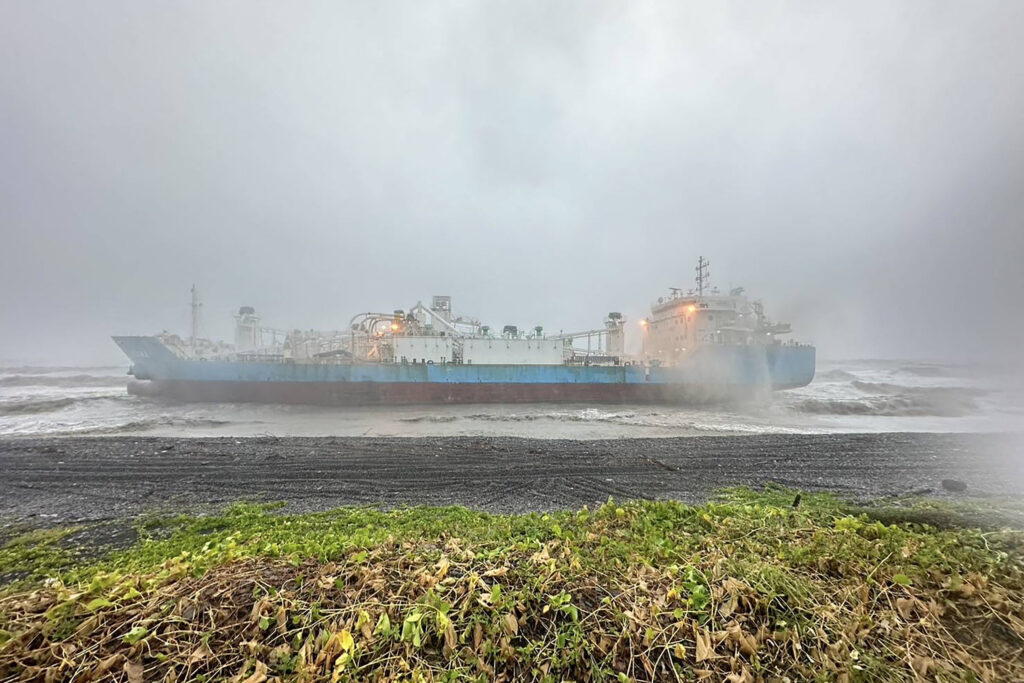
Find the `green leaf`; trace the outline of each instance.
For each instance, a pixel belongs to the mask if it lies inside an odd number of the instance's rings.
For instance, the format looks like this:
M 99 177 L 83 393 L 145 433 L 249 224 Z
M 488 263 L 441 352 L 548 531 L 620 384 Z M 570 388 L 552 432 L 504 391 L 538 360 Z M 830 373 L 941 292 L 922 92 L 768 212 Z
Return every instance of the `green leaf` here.
M 912 585 L 912 580 L 905 574 L 900 573 L 893 576 L 893 582 L 899 585 L 904 587 Z
M 136 626 L 127 634 L 123 638 L 124 642 L 133 645 L 140 641 L 148 635 L 148 629 L 141 626 Z
M 389 636 L 391 632 L 391 625 L 390 620 L 386 612 L 381 614 L 375 627 L 374 632 L 385 636 Z
M 107 599 L 103 598 L 95 598 L 86 604 L 86 609 L 90 611 L 95 611 L 102 608 L 107 607 L 113 606 L 115 604 L 113 602 Z

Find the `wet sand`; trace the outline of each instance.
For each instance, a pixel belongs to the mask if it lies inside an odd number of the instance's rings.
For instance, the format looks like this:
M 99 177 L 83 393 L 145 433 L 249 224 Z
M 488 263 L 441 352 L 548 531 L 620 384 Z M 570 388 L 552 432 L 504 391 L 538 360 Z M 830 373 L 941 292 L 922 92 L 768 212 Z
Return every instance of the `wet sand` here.
M 738 485 L 760 486 L 772 482 L 807 491 L 831 491 L 856 501 L 918 493 L 949 497 L 1020 496 L 1024 491 L 1024 461 L 1020 436 L 892 433 L 888 434 L 774 435 L 585 441 L 502 438 L 247 438 L 183 439 L 119 437 L 0 439 L 0 518 L 33 526 L 126 518 L 149 512 L 163 513 L 212 511 L 235 501 L 286 501 L 290 511 L 322 510 L 342 505 L 462 505 L 495 512 L 541 511 L 638 498 L 702 501 L 719 488 Z M 955 495 L 942 489 L 943 478 L 966 482 L 967 491 Z

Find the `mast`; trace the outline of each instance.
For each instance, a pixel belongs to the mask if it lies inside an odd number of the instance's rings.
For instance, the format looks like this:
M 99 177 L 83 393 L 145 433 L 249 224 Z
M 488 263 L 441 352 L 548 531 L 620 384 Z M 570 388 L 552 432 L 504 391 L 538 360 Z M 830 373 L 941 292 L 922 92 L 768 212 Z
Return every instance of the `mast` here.
M 709 261 L 705 260 L 703 256 L 700 256 L 696 270 L 697 274 L 696 282 L 698 287 L 698 295 L 702 297 L 704 287 L 706 286 L 710 275 L 708 268 L 709 268 Z

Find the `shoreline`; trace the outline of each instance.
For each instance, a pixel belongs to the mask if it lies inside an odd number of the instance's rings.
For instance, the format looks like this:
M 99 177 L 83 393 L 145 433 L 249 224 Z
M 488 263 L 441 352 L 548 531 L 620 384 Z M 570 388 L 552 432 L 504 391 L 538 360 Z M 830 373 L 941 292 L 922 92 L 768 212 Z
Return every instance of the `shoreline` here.
M 905 433 L 666 437 L 584 440 L 560 440 L 505 437 L 268 437 L 169 438 L 149 436 L 27 437 L 0 438 L 0 518 L 35 527 L 119 519 L 150 513 L 211 512 L 237 501 L 286 502 L 288 512 L 309 512 L 349 505 L 384 507 L 461 505 L 472 509 L 500 513 L 564 510 L 616 500 L 653 499 L 700 503 L 721 488 L 773 484 L 805 491 L 827 491 L 857 502 L 917 494 L 950 499 L 1020 496 L 1024 491 L 1019 434 Z M 949 493 L 942 488 L 944 478 L 966 483 L 963 493 Z

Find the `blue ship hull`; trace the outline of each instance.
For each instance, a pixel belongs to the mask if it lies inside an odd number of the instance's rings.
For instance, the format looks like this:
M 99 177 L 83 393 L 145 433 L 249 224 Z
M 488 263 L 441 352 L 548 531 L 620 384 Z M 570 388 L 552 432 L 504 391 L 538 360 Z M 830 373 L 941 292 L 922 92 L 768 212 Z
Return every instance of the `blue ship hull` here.
M 381 405 L 451 403 L 583 402 L 620 403 L 704 403 L 748 397 L 760 392 L 804 386 L 814 378 L 815 350 L 812 346 L 790 345 L 748 346 L 707 345 L 695 351 L 684 366 L 598 365 L 327 364 L 280 362 L 182 360 L 154 337 L 117 337 L 113 338 L 132 361 L 130 391 L 137 394 L 167 396 L 176 400 L 351 405 Z

